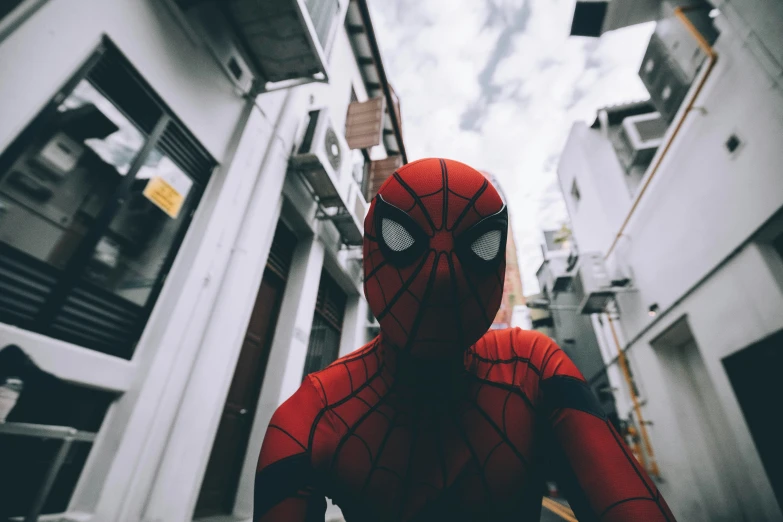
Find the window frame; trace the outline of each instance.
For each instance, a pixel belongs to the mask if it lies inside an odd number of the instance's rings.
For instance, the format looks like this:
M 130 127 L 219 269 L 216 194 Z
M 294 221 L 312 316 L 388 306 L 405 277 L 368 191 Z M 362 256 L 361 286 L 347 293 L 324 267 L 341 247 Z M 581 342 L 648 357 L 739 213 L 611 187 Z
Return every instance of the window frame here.
M 45 132 L 57 113 L 58 107 L 74 90 L 80 82 L 87 81 L 137 128 L 144 138 L 144 143 L 134 157 L 127 172 L 111 195 L 104 203 L 93 224 L 87 231 L 62 269 L 56 268 L 5 242 L 0 242 L 0 254 L 7 250 L 11 255 L 27 256 L 49 266 L 56 274 L 56 279 L 34 319 L 17 321 L 5 314 L 0 317 L 0 323 L 13 325 L 30 332 L 40 334 L 99 353 L 131 360 L 185 237 L 217 163 L 153 89 L 122 52 L 107 36 L 103 35 L 99 44 L 68 80 L 62 85 L 4 150 L 0 151 L 0 174 L 7 175 L 14 164 L 25 152 L 33 139 Z M 184 139 L 203 154 L 209 166 L 204 175 L 199 175 L 165 151 L 160 151 L 192 180 L 192 203 L 189 209 L 183 209 L 184 214 L 147 297 L 146 303 L 142 306 L 116 295 L 111 291 L 82 278 L 87 263 L 101 238 L 108 232 L 114 217 L 118 215 L 131 192 L 136 176 L 154 150 L 159 150 L 165 132 L 170 128 L 184 135 Z M 80 288 L 95 289 L 118 298 L 139 309 L 132 328 L 132 339 L 113 354 L 96 347 L 98 343 L 83 343 L 73 339 L 78 335 L 64 336 L 54 331 L 52 323 L 75 290 Z M 152 129 L 144 129 L 138 120 L 116 101 L 89 79 L 89 75 L 106 55 L 124 65 L 160 113 Z

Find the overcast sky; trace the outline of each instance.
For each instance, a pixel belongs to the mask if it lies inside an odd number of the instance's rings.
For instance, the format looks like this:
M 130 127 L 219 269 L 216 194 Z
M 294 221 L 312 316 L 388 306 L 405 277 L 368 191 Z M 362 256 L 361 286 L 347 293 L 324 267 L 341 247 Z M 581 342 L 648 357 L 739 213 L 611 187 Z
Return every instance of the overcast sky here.
M 499 181 L 508 199 L 519 254 L 525 294 L 530 295 L 539 289 L 534 275 L 541 261 L 541 229 L 557 228 L 568 218 L 555 175 L 558 158 L 572 123 L 577 120 L 592 121 L 598 107 L 649 98 L 636 74 L 653 27 L 649 24 L 613 32 L 599 39 L 568 37 L 575 0 L 369 0 L 371 14 L 388 76 L 401 100 L 404 138 L 409 161 L 430 156 L 452 158 L 493 174 Z

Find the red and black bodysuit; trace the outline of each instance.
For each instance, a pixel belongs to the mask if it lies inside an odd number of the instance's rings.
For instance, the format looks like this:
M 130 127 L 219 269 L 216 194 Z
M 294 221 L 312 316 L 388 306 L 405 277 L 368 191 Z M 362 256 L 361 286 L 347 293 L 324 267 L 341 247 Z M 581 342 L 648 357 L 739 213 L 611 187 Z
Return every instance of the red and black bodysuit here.
M 507 211 L 497 191 L 480 172 L 456 161 L 425 159 L 404 166 L 386 181 L 373 201 L 365 222 L 364 263 L 366 299 L 381 325 L 381 334 L 367 345 L 306 378 L 298 391 L 279 407 L 271 421 L 261 450 L 255 488 L 255 522 L 323 522 L 327 496 L 342 509 L 346 522 L 405 521 L 539 521 L 545 475 L 553 472 L 580 521 L 671 521 L 675 520 L 658 490 L 615 431 L 577 368 L 553 341 L 537 332 L 512 329 L 487 331 L 500 305 L 504 281 Z

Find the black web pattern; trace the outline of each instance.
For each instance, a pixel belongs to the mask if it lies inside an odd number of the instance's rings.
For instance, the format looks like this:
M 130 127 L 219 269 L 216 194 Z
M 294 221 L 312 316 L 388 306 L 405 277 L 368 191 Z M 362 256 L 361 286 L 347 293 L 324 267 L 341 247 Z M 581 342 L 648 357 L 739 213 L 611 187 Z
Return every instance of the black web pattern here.
M 470 295 L 460 296 L 457 266 L 460 262 L 454 252 L 439 252 L 432 248 L 427 249 L 417 262 L 411 274 L 406 278 L 402 270 L 383 259 L 378 244 L 378 238 L 369 234 L 364 234 L 370 244 L 365 262 L 369 264 L 369 271 L 365 278 L 365 283 L 374 279 L 384 302 L 382 310 L 376 315 L 379 321 L 389 316 L 408 341 L 404 348 L 406 352 L 417 339 L 417 332 L 423 312 L 429 304 L 429 298 L 440 259 L 444 256 L 448 264 L 452 282 L 452 301 L 457 305 L 451 307 L 456 315 L 456 323 L 460 329 L 457 339 L 465 339 L 461 328 L 462 317 L 460 313 L 464 306 L 474 305 L 488 326 L 494 318 L 490 316 L 483 302 L 496 293 L 503 284 L 503 278 L 499 271 L 494 274 L 491 288 L 485 297 L 480 294 L 476 283 L 464 269 L 460 269 Z M 437 190 L 420 196 L 395 172 L 393 177 L 412 199 L 411 206 L 401 209 L 410 215 L 418 206 L 431 230 L 425 232 L 431 239 L 439 231 L 456 231 L 464 219 L 473 213 L 477 221 L 488 216 L 478 210 L 476 203 L 489 186 L 488 180 L 484 180 L 481 186 L 473 196 L 469 197 L 459 194 L 449 187 L 446 161 L 440 160 L 442 179 L 442 186 Z M 417 320 L 408 325 L 394 313 L 394 307 L 403 296 L 412 299 L 418 308 Z M 420 275 L 429 260 L 432 260 L 432 268 L 427 276 L 427 283 L 423 298 L 419 297 L 410 290 L 411 285 Z M 442 198 L 442 218 L 439 225 L 435 224 L 425 202 L 428 198 Z M 449 224 L 449 195 L 468 202 L 450 227 Z M 379 274 L 382 270 L 387 274 L 393 274 L 397 289 L 392 295 L 388 295 L 389 289 L 379 278 Z M 436 343 L 438 339 L 421 339 Z M 382 232 L 375 230 L 376 235 Z M 453 338 L 448 342 L 456 342 Z

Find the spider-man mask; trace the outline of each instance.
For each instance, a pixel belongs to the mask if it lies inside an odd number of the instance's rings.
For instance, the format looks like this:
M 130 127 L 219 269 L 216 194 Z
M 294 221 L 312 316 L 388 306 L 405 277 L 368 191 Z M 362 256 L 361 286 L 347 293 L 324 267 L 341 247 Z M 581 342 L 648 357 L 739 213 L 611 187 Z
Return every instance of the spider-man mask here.
M 372 312 L 379 321 L 383 339 L 417 357 L 435 358 L 458 354 L 474 343 L 486 332 L 497 312 L 502 298 L 505 268 L 505 250 L 507 231 L 507 210 L 498 192 L 479 171 L 456 161 L 431 158 L 417 161 L 403 166 L 381 186 L 365 220 L 364 256 L 365 294 Z

